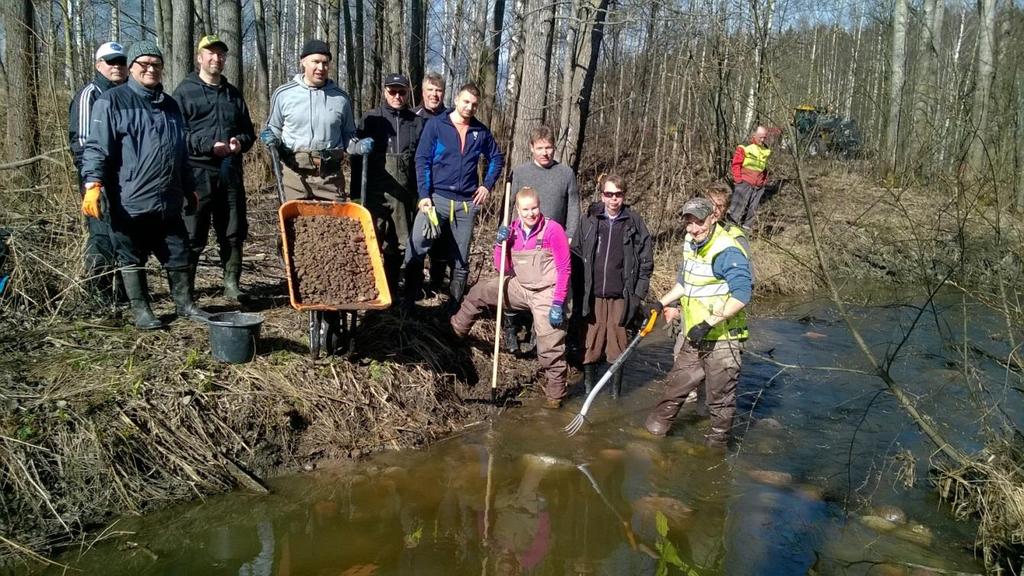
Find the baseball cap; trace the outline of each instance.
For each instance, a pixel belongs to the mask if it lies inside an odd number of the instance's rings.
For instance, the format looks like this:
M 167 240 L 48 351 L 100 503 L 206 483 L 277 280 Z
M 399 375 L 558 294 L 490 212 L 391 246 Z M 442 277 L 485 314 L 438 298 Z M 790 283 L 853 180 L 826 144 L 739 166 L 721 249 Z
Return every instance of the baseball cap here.
M 394 74 L 390 74 L 385 77 L 384 86 L 401 86 L 407 88 L 411 87 L 409 81 L 407 77 L 401 74 L 396 73 Z
M 692 198 L 685 203 L 680 211 L 680 215 L 684 216 L 688 214 L 692 215 L 700 220 L 704 220 L 713 213 L 714 209 L 713 205 L 708 199 L 701 197 Z
M 122 45 L 116 42 L 106 42 L 97 49 L 94 60 L 97 61 L 101 60 L 108 61 L 120 58 L 126 58 L 126 55 Z
M 203 49 L 218 46 L 225 51 L 228 51 L 228 45 L 216 35 L 206 35 L 201 38 L 197 46 L 197 52 Z

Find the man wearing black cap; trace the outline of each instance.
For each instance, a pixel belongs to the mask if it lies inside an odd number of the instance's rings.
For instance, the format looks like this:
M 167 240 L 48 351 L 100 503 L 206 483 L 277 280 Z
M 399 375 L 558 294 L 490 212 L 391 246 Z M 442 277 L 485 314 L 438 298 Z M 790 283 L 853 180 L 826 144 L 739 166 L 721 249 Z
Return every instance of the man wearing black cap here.
M 178 105 L 162 88 L 163 55 L 159 47 L 151 41 L 140 41 L 131 46 L 127 59 L 130 78 L 126 83 L 103 93 L 94 105 L 90 133 L 82 157 L 82 176 L 85 183 L 82 211 L 88 216 L 109 221 L 115 248 L 137 327 L 144 330 L 160 328 L 161 322 L 152 313 L 148 301 L 145 265 L 150 255 L 155 255 L 167 272 L 170 290 L 179 316 L 202 321 L 207 315 L 195 305 L 189 284 L 188 236 L 181 213 L 195 210 L 196 200 L 185 137 L 185 123 Z
M 747 253 L 716 221 L 713 204 L 707 198 L 694 198 L 685 203 L 682 210 L 686 231 L 683 249 L 683 262 L 674 287 L 654 304 L 653 311 L 665 314 L 665 322 L 672 322 L 681 312 L 683 321 L 680 344 L 661 400 L 647 418 L 645 426 L 652 435 L 663 436 L 668 433 L 685 399 L 702 382 L 706 382 L 708 406 L 711 416 L 711 431 L 706 437 L 708 445 L 722 447 L 727 445 L 735 412 L 736 390 L 741 364 L 742 344 L 748 336 L 744 309 L 752 295 L 752 281 Z M 665 307 L 677 301 L 681 310 Z
M 69 106 L 68 140 L 79 177 L 80 192 L 84 192 L 81 176 L 82 154 L 89 135 L 93 105 L 102 93 L 123 83 L 127 78 L 127 59 L 123 48 L 118 42 L 105 42 L 95 52 L 95 78 L 76 93 Z M 85 251 L 85 272 L 91 292 L 102 301 L 109 301 L 113 295 L 113 271 L 116 266 L 114 251 L 108 224 L 102 220 L 86 216 L 88 235 Z
M 222 75 L 228 46 L 217 35 L 206 35 L 198 42 L 196 59 L 199 71 L 190 73 L 178 86 L 174 93 L 187 123 L 187 140 L 190 163 L 198 197 L 198 205 L 195 214 L 184 217 L 190 239 L 190 257 L 193 279 L 200 255 L 206 247 L 211 219 L 216 233 L 223 272 L 224 298 L 237 300 L 241 294 L 239 283 L 242 263 L 242 249 L 247 233 L 246 204 L 242 173 L 242 155 L 253 146 L 255 135 L 248 108 L 240 91 Z
M 410 86 L 408 79 L 402 74 L 390 74 L 384 79 L 383 104 L 363 115 L 357 133 L 358 138 L 372 138 L 373 146 L 368 156 L 364 157 L 367 163 L 367 190 L 362 191 L 363 205 L 374 215 L 377 237 L 383 254 L 386 273 L 392 295 L 397 292 L 400 269 L 404 259 L 418 199 L 416 184 L 414 155 L 418 144 L 423 120 L 409 108 Z M 363 160 L 353 156 L 353 197 L 357 196 L 358 180 L 355 176 Z
M 299 56 L 302 72 L 276 90 L 272 96 L 267 128 L 259 136 L 269 146 L 277 146 L 284 167 L 283 180 L 286 200 L 301 199 L 316 199 L 334 201 L 346 197 L 342 165 L 346 148 L 356 132 L 351 98 L 328 77 L 332 56 L 327 43 L 316 39 L 305 42 Z

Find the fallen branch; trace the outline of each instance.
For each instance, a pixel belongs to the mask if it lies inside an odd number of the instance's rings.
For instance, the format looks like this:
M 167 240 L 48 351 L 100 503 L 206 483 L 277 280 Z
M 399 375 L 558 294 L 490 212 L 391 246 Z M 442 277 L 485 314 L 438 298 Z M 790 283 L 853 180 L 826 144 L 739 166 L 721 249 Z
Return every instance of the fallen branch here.
M 59 166 L 63 166 L 63 162 L 51 156 L 54 154 L 60 153 L 65 151 L 65 148 L 61 147 L 37 155 L 32 157 L 7 163 L 0 164 L 0 170 L 11 170 L 42 161 L 47 161 L 55 164 Z

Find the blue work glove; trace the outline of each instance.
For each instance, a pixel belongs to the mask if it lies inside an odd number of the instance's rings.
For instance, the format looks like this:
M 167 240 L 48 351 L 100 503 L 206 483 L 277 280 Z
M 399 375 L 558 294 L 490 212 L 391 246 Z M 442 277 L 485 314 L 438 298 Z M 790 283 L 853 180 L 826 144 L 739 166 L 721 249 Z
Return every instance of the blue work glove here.
M 500 244 L 506 241 L 510 238 L 511 234 L 511 229 L 507 226 L 503 225 L 498 228 L 496 239 L 496 243 Z
M 358 145 L 358 154 L 365 156 L 369 154 L 372 150 L 374 145 L 374 139 L 367 137 L 359 140 Z
M 272 148 L 277 146 L 280 142 L 276 134 L 272 130 L 272 129 L 268 127 L 263 130 L 259 133 L 259 138 L 268 148 Z
M 553 303 L 549 311 L 549 323 L 554 329 L 559 327 L 563 324 L 564 316 L 563 307 L 561 303 Z

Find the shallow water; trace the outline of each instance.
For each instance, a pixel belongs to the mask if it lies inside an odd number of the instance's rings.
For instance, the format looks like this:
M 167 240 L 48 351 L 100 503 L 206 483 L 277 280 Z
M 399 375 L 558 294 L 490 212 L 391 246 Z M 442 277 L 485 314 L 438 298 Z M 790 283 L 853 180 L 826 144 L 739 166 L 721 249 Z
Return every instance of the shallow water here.
M 839 371 L 784 369 L 748 355 L 744 361 L 734 448 L 727 454 L 705 450 L 701 439 L 708 422 L 687 406 L 669 437 L 655 440 L 642 431 L 642 421 L 660 391 L 657 380 L 671 366 L 670 336 L 660 330 L 650 336 L 627 367 L 623 400 L 598 400 L 583 433 L 567 439 L 561 430 L 583 403 L 578 395 L 557 413 L 532 403 L 508 410 L 488 424 L 420 451 L 381 454 L 362 462 L 273 480 L 271 496 L 229 494 L 116 523 L 110 530 L 125 532 L 84 552 L 76 550 L 60 559 L 87 574 L 371 575 L 376 574 L 655 574 L 659 547 L 671 543 L 688 572 L 675 569 L 670 573 L 767 575 L 909 573 L 909 565 L 982 573 L 972 554 L 973 525 L 952 522 L 926 481 L 929 446 L 874 377 Z M 828 307 L 807 303 L 774 309 L 780 316 L 753 321 L 749 350 L 788 364 L 865 369 L 865 362 Z M 944 320 L 930 319 L 903 348 L 891 372 L 917 394 L 920 407 L 936 415 L 943 432 L 968 437 L 977 424 L 971 404 L 939 336 L 949 329 Z M 892 351 L 916 310 L 886 307 L 855 310 L 877 352 Z M 909 517 L 905 526 L 879 524 L 869 506 L 896 505 Z M 1019 401 L 997 386 L 975 392 L 1003 400 L 1009 413 L 1020 414 Z M 658 534 L 655 517 L 660 511 L 668 520 L 667 538 Z M 897 456 L 909 448 L 918 460 L 905 466 Z M 902 484 L 911 470 L 917 478 L 912 489 Z M 944 313 L 954 327 L 955 308 Z

